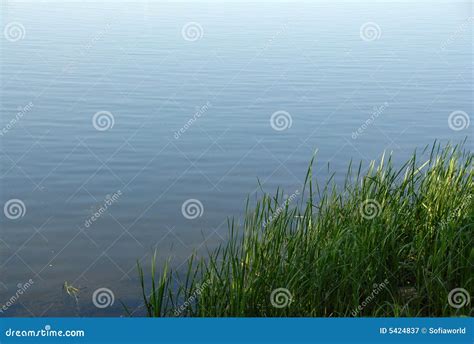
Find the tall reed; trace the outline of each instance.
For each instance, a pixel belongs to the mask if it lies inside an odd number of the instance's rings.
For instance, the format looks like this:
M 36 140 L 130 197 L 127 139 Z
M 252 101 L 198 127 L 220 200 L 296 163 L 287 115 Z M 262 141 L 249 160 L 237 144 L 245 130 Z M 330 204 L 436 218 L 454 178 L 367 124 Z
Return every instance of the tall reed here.
M 463 145 L 445 146 L 435 143 L 424 151 L 425 161 L 420 161 L 416 153 L 400 168 L 395 168 L 391 156 L 383 156 L 378 164 L 372 162 L 363 174 L 363 164 L 350 164 L 342 187 L 338 189 L 332 180 L 321 186 L 314 181 L 312 160 L 306 176 L 305 184 L 299 202 L 286 202 L 279 190 L 274 197 L 265 194 L 253 207 L 248 201 L 244 223 L 238 226 L 234 220 L 229 220 L 230 239 L 206 258 L 198 261 L 192 256 L 183 278 L 166 266 L 158 277 L 154 262 L 151 277 L 151 287 L 147 288 L 143 271 L 139 268 L 145 307 L 149 316 L 239 317 L 244 316 L 336 317 L 349 316 L 455 316 L 472 314 L 472 307 L 466 294 L 473 292 L 474 185 L 473 154 L 465 150 Z M 462 288 L 466 301 L 462 308 L 447 297 L 454 288 Z M 171 283 L 174 277 L 180 281 L 177 285 Z

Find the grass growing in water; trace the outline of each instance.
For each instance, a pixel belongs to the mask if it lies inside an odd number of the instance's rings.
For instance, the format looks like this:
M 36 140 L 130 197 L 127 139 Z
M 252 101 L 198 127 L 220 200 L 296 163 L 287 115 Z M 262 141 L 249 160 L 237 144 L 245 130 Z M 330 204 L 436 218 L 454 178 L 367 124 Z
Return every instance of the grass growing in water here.
M 144 271 L 139 267 L 144 302 L 148 316 L 206 316 L 210 317 L 243 316 L 376 316 L 447 316 L 472 314 L 472 304 L 463 301 L 452 294 L 448 303 L 448 294 L 456 287 L 472 293 L 473 282 L 472 265 L 474 261 L 473 237 L 474 231 L 474 201 L 473 154 L 459 146 L 433 144 L 427 161 L 419 162 L 416 153 L 399 169 L 394 168 L 391 157 L 381 159 L 379 165 L 372 162 L 364 174 L 360 163 L 356 168 L 350 164 L 342 190 L 338 190 L 332 181 L 321 187 L 314 181 L 311 161 L 300 202 L 289 203 L 282 199 L 282 192 L 273 197 L 266 195 L 251 209 L 248 202 L 244 224 L 240 226 L 230 219 L 230 239 L 204 260 L 190 259 L 184 280 L 166 266 L 161 274 L 157 276 L 154 258 L 152 263 L 151 290 L 146 285 Z M 177 287 L 173 282 L 175 277 L 180 280 Z

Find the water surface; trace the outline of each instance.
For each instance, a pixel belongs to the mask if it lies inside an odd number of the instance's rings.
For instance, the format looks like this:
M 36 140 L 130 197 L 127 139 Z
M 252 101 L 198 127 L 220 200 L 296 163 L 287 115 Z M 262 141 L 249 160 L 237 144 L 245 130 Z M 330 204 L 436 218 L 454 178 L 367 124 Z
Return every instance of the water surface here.
M 25 206 L 23 216 L 12 220 L 2 213 L 0 237 L 0 306 L 16 293 L 19 283 L 34 282 L 1 316 L 115 316 L 123 313 L 119 298 L 133 309 L 140 304 L 135 261 L 148 261 L 155 247 L 161 263 L 169 257 L 178 268 L 194 250 L 200 254 L 226 240 L 228 216 L 241 217 L 247 195 L 255 194 L 258 177 L 265 191 L 274 192 L 280 186 L 289 195 L 300 189 L 312 153 L 318 148 L 318 174 L 324 179 L 328 161 L 340 182 L 350 159 L 367 161 L 378 158 L 384 150 L 393 151 L 398 162 L 435 139 L 458 142 L 466 137 L 471 148 L 472 127 L 451 128 L 447 119 L 453 111 L 462 111 L 472 117 L 472 11 L 470 2 L 357 4 L 267 3 L 226 4 L 208 3 L 58 3 L 38 4 L 27 2 L 2 4 L 1 75 L 1 205 L 18 198 Z M 103 310 L 94 306 L 90 298 L 95 289 L 104 287 L 113 290 L 116 302 Z M 200 216 L 192 220 L 183 216 L 182 205 L 189 199 L 200 200 Z M 80 289 L 78 303 L 61 290 L 65 281 Z M 20 40 L 5 28 L 11 22 L 20 24 Z M 90 220 L 106 203 L 108 208 L 96 219 Z M 93 122 L 94 115 L 99 112 L 101 122 Z M 272 114 L 284 117 L 271 122 Z

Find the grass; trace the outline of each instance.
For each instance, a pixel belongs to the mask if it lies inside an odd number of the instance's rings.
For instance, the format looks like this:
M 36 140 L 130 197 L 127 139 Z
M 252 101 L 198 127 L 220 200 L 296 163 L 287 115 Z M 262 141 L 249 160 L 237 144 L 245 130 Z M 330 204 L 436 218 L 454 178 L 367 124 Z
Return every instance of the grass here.
M 153 258 L 151 276 L 147 277 L 138 265 L 147 316 L 244 317 L 275 317 L 410 316 L 472 316 L 472 303 L 459 308 L 450 306 L 447 295 L 455 288 L 463 288 L 471 294 L 473 289 L 474 188 L 473 153 L 465 150 L 464 145 L 444 146 L 436 143 L 421 153 L 427 160 L 421 161 L 416 153 L 400 168 L 395 168 L 391 156 L 383 156 L 379 163 L 372 162 L 364 173 L 362 164 L 355 166 L 350 164 L 342 188 L 337 188 L 332 178 L 321 187 L 313 174 L 313 157 L 299 201 L 288 202 L 283 199 L 283 192 L 277 191 L 275 196 L 263 195 L 254 207 L 247 202 L 245 221 L 241 226 L 229 219 L 230 239 L 202 261 L 191 256 L 185 274 L 177 274 L 165 266 L 159 275 Z M 462 296 L 458 294 L 457 303 L 462 303 Z

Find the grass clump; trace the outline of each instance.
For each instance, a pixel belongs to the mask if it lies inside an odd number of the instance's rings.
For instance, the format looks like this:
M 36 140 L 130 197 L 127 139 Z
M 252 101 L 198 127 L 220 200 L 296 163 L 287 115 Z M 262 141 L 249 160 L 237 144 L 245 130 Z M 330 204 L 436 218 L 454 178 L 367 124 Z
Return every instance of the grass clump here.
M 391 156 L 382 158 L 378 164 L 372 162 L 364 173 L 362 163 L 355 167 L 350 163 L 342 189 L 338 189 L 332 179 L 321 187 L 315 180 L 311 162 L 299 201 L 289 202 L 283 199 L 283 193 L 278 191 L 275 196 L 264 195 L 252 208 L 247 202 L 245 221 L 241 226 L 229 219 L 230 239 L 203 260 L 190 259 L 184 277 L 180 277 L 166 266 L 158 277 L 153 263 L 150 289 L 146 286 L 144 273 L 139 266 L 145 307 L 149 316 L 184 316 L 211 317 L 250 316 L 331 317 L 354 316 L 456 316 L 472 314 L 472 304 L 468 302 L 473 289 L 472 265 L 474 261 L 473 237 L 474 231 L 474 201 L 473 154 L 463 149 L 462 145 L 455 146 L 435 144 L 423 152 L 426 161 L 420 161 L 416 153 L 400 168 L 395 168 Z

